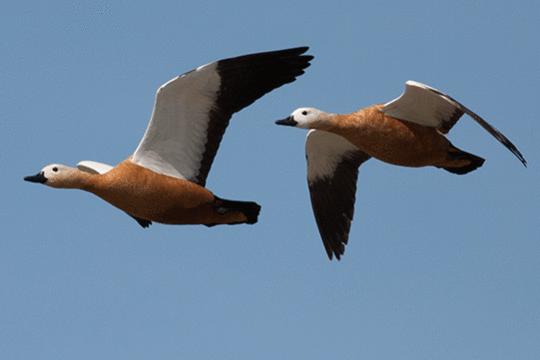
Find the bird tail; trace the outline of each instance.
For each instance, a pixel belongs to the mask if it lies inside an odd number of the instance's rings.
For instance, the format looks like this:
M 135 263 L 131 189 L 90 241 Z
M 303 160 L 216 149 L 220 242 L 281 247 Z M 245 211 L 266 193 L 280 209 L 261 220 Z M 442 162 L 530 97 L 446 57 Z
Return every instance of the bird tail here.
M 452 146 L 448 152 L 448 160 L 457 163 L 455 164 L 463 163 L 464 161 L 468 162 L 465 165 L 448 167 L 442 167 L 447 171 L 452 173 L 461 175 L 466 174 L 475 170 L 483 165 L 485 159 L 458 149 Z
M 251 224 L 255 224 L 258 220 L 258 216 L 261 210 L 261 206 L 254 202 L 248 201 L 239 201 L 229 200 L 223 199 L 216 197 L 216 202 L 217 204 L 213 206 L 213 210 L 218 214 L 223 215 L 236 212 L 241 212 L 248 220 L 229 224 L 238 224 L 242 223 Z

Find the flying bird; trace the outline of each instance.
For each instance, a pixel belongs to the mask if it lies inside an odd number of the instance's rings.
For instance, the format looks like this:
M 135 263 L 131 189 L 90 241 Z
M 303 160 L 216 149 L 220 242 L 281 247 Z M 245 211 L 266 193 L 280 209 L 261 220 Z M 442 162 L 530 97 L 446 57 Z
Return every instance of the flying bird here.
M 157 91 L 153 112 L 147 129 L 138 147 L 130 157 L 114 167 L 92 161 L 81 161 L 76 168 L 55 164 L 46 166 L 37 175 L 24 177 L 26 181 L 41 183 L 54 188 L 74 188 L 84 190 L 94 194 L 130 215 L 143 227 L 147 227 L 153 222 L 168 224 L 202 224 L 209 226 L 220 224 L 253 224 L 257 222 L 261 206 L 254 202 L 228 200 L 217 197 L 204 186 L 213 161 L 229 121 L 233 114 L 248 106 L 267 93 L 286 84 L 294 82 L 310 64 L 314 56 L 304 55 L 308 46 L 277 51 L 252 54 L 221 60 L 207 64 L 173 79 L 161 86 Z
M 335 256 L 339 261 L 348 241 L 351 222 L 353 218 L 358 169 L 360 165 L 372 157 L 391 164 L 411 167 L 434 166 L 456 174 L 465 174 L 482 166 L 484 159 L 456 148 L 445 136 L 462 115 L 466 113 L 504 145 L 526 166 L 525 158 L 510 141 L 496 129 L 476 114 L 449 96 L 433 88 L 414 81 L 407 81 L 404 93 L 398 98 L 385 104 L 379 104 L 345 115 L 331 114 L 312 108 L 298 108 L 287 119 L 275 121 L 277 124 L 291 126 L 310 130 L 306 139 L 307 177 L 313 211 L 324 246 L 330 260 Z

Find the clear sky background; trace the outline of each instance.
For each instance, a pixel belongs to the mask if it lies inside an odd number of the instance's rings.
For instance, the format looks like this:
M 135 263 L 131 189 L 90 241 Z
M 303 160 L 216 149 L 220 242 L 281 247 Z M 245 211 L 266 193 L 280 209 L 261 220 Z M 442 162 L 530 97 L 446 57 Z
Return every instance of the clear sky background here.
M 2 129 L 0 133 L 0 231 L 0 358 L 9 359 L 534 359 L 540 358 L 540 156 L 538 151 L 540 132 L 540 6 L 538 1 L 257 1 L 249 3 L 221 1 L 104 1 L 4 2 L 0 12 L 0 110 Z M 213 61 L 236 55 L 309 45 L 313 64 L 299 80 L 272 92 L 232 117 L 206 184 L 220 198 L 256 201 L 263 206 L 258 223 L 252 226 L 170 226 L 155 224 L 145 230 L 122 212 L 93 195 L 77 190 L 58 190 L 22 181 L 51 162 L 74 166 L 81 160 L 93 160 L 115 165 L 132 154 L 147 128 L 157 87 L 176 76 Z M 288 116 L 296 107 L 309 106 L 336 113 L 347 113 L 400 96 L 407 80 L 416 80 L 443 91 L 475 111 L 513 141 L 528 161 L 528 168 L 470 118 L 464 116 L 448 135 L 455 146 L 487 159 L 483 167 L 462 177 L 436 168 L 409 169 L 370 160 L 360 168 L 355 217 L 343 260 L 328 261 L 312 213 L 307 185 L 304 146 L 306 130 L 275 126 L 274 121 Z

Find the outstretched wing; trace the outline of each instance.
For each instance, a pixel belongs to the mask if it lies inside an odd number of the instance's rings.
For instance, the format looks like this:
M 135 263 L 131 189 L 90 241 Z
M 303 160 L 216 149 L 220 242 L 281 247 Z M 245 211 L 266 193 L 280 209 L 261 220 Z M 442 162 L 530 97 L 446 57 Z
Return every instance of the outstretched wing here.
M 313 211 L 324 246 L 331 261 L 334 254 L 338 260 L 343 253 L 348 240 L 351 222 L 353 218 L 358 169 L 361 164 L 371 157 L 340 136 L 329 132 L 312 130 L 308 133 L 306 141 L 307 177 Z
M 495 128 L 479 116 L 449 96 L 435 89 L 423 84 L 413 81 L 407 81 L 404 93 L 398 98 L 386 104 L 381 108 L 386 114 L 395 118 L 412 122 L 422 125 L 436 128 L 441 133 L 446 134 L 460 118 L 465 113 L 471 117 L 506 147 L 526 166 L 526 161 L 514 144 Z
M 296 80 L 310 64 L 313 56 L 303 55 L 309 48 L 301 47 L 277 51 L 253 54 L 222 60 L 205 65 L 172 80 L 163 85 L 157 92 L 154 109 L 149 125 L 143 138 L 133 156 L 132 162 L 156 172 L 175 177 L 192 181 L 204 186 L 211 166 L 226 128 L 232 115 L 274 89 Z

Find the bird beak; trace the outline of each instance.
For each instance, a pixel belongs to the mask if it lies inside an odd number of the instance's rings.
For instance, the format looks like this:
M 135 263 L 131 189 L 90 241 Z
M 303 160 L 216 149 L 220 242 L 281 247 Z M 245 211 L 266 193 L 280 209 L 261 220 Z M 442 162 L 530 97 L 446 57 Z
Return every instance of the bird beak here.
M 298 124 L 291 115 L 287 118 L 282 120 L 277 120 L 275 123 L 279 125 L 294 126 L 295 126 Z
M 45 173 L 41 172 L 37 174 L 32 176 L 28 176 L 24 177 L 25 182 L 26 181 L 38 183 L 42 183 L 42 184 L 46 183 L 47 179 L 44 175 L 44 174 Z

